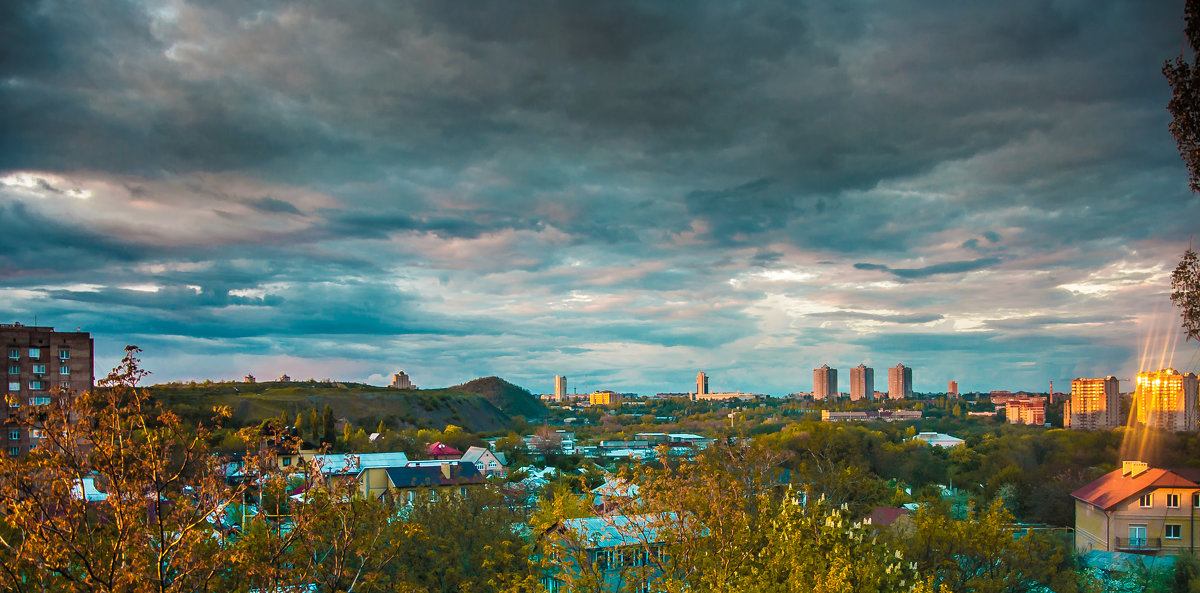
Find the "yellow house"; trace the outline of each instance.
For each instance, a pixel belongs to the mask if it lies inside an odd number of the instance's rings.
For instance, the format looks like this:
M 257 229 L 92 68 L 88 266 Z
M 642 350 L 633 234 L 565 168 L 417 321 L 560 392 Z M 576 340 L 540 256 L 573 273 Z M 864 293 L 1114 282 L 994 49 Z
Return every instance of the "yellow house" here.
M 1076 506 L 1075 545 L 1080 554 L 1093 550 L 1136 553 L 1161 556 L 1197 552 L 1200 542 L 1196 521 L 1200 505 L 1200 469 L 1168 470 L 1149 467 L 1145 462 L 1125 461 L 1120 469 L 1110 472 L 1072 493 Z

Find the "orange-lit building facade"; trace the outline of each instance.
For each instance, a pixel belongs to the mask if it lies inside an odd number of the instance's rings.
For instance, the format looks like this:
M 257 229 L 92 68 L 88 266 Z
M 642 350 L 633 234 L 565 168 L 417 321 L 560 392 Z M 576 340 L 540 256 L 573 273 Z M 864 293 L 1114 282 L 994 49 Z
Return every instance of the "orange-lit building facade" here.
M 1171 431 L 1197 431 L 1198 383 L 1196 374 L 1182 374 L 1170 367 L 1159 371 L 1137 374 L 1133 407 L 1133 413 L 1139 424 Z
M 1009 424 L 1045 425 L 1046 397 L 1029 397 L 1009 400 L 1006 405 L 1006 417 Z
M 1113 376 L 1102 378 L 1075 378 L 1071 384 L 1071 398 L 1065 403 L 1064 414 L 1064 427 L 1077 430 L 1092 430 L 1116 428 L 1123 424 L 1120 415 L 1120 403 L 1119 380 Z

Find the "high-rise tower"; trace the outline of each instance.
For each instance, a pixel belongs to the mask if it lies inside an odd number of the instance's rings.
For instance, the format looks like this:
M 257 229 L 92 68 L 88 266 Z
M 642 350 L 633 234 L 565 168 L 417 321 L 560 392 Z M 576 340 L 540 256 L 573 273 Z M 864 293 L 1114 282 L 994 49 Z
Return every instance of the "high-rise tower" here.
M 554 401 L 565 401 L 567 398 L 567 377 L 556 375 L 554 381 Z
M 824 399 L 838 396 L 837 377 L 837 371 L 827 365 L 814 369 L 814 382 L 813 397 L 817 399 Z
M 1191 373 L 1182 374 L 1170 367 L 1156 372 L 1137 373 L 1133 411 L 1139 424 L 1174 431 L 1197 431 L 1198 384 L 1197 375 Z
M 899 363 L 896 367 L 889 368 L 888 381 L 888 395 L 889 399 L 900 399 L 911 398 L 913 394 L 912 385 L 912 369 Z
M 1064 414 L 1064 427 L 1079 430 L 1089 430 L 1115 428 L 1121 425 L 1119 406 L 1120 401 L 1119 380 L 1113 376 L 1103 378 L 1077 378 L 1071 381 L 1071 398 L 1065 403 Z
M 874 369 L 861 364 L 850 370 L 850 397 L 852 401 L 857 401 L 863 399 L 874 399 Z
M 704 395 L 709 393 L 709 384 L 707 375 L 702 371 L 697 373 L 697 384 L 696 395 Z

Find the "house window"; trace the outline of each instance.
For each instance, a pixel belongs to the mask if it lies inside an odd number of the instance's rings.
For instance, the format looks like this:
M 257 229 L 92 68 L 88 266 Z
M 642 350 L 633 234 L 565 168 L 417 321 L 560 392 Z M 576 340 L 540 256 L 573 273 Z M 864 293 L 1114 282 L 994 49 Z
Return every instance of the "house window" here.
M 66 365 L 62 365 L 59 370 L 59 374 L 65 375 L 69 375 L 70 371 L 70 367 Z
M 21 387 L 20 381 L 10 381 L 8 384 L 8 390 L 11 392 L 16 392 L 20 391 Z
M 1200 493 L 1196 493 L 1198 494 L 1193 494 L 1192 499 L 1194 509 L 1195 508 L 1200 508 Z
M 1166 524 L 1164 527 L 1164 537 L 1167 539 L 1181 539 L 1181 525 L 1177 524 Z
M 9 358 L 13 360 L 17 360 L 20 358 L 19 349 L 11 349 L 10 347 L 9 352 Z
M 1167 508 L 1179 508 L 1179 494 L 1166 494 L 1166 504 Z
M 1139 503 L 1140 507 L 1144 508 L 1148 508 L 1152 506 L 1152 494 L 1147 494 L 1140 497 Z
M 29 357 L 32 359 L 36 359 L 40 358 L 40 348 L 30 348 L 28 351 Z
M 19 455 L 20 453 L 20 448 L 18 447 L 10 447 L 9 450 L 9 455 L 14 457 Z
M 9 433 L 9 440 L 19 440 L 20 436 L 20 431 L 18 430 L 10 430 Z
M 43 381 L 39 380 L 29 380 L 29 389 L 34 390 L 40 390 L 45 389 L 45 385 Z
M 32 367 L 32 372 L 35 374 L 46 374 L 46 364 L 33 364 Z
M 9 365 L 8 370 L 9 374 L 19 374 L 20 370 L 19 365 Z
M 282 465 L 285 467 L 290 466 L 292 462 L 292 458 L 290 457 L 283 457 L 282 460 Z
M 69 360 L 70 358 L 70 351 L 64 349 L 59 351 L 59 356 L 60 360 Z

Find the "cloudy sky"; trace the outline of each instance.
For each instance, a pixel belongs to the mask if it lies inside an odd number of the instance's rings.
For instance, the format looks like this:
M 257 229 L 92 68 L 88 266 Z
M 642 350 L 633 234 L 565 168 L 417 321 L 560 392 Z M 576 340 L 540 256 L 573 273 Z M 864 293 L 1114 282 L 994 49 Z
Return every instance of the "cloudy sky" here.
M 1196 344 L 1178 340 L 1167 278 L 1200 222 L 1200 207 L 1169 133 L 1162 62 L 1181 52 L 1183 2 L 1018 0 L 988 3 L 947 0 L 647 3 L 597 2 L 66 2 L 18 0 L 0 3 L 0 292 L 5 320 L 93 333 L 99 374 L 116 362 L 125 344 L 138 344 L 156 381 L 279 375 L 384 382 L 402 368 L 421 386 L 443 386 L 494 373 L 541 394 L 563 373 L 573 390 L 688 391 L 698 370 L 708 371 L 713 389 L 784 393 L 812 389 L 812 369 L 825 363 L 843 370 L 866 361 L 886 389 L 886 366 L 909 365 L 918 391 L 943 391 L 949 378 L 969 390 L 1066 388 L 1073 376 L 1130 375 L 1174 350 L 1176 367 L 1197 370 Z

